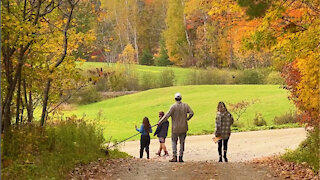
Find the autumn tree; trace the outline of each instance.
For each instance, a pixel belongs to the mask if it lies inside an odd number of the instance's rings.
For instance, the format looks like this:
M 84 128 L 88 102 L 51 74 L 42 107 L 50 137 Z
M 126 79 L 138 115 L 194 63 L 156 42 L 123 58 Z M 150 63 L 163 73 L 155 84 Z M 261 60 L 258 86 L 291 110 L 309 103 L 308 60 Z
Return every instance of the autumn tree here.
M 2 1 L 1 11 L 3 19 L 2 24 L 2 61 L 3 72 L 1 88 L 3 94 L 2 98 L 3 106 L 2 111 L 4 132 L 10 127 L 12 118 L 15 117 L 15 123 L 17 125 L 23 121 L 24 111 L 26 108 L 28 121 L 32 122 L 34 109 L 42 105 L 44 109 L 41 124 L 43 125 L 48 113 L 47 104 L 57 103 L 66 90 L 70 90 L 77 86 L 77 82 L 80 78 L 75 62 L 75 58 L 70 56 L 71 54 L 78 46 L 77 42 L 84 39 L 85 33 L 76 32 L 75 25 L 70 25 L 73 13 L 76 6 L 79 1 L 67 0 L 65 1 L 59 0 L 57 1 Z M 15 97 L 15 102 L 12 101 Z M 15 116 L 12 115 L 15 111 Z
M 290 97 L 295 103 L 299 111 L 301 122 L 304 122 L 311 126 L 319 127 L 320 118 L 319 115 L 319 59 L 320 25 L 320 4 L 316 1 L 307 1 L 294 0 L 290 1 L 284 1 L 274 2 L 270 8 L 266 13 L 261 24 L 255 32 L 245 41 L 247 47 L 253 49 L 266 48 L 270 49 L 273 55 L 274 62 L 273 63 L 275 68 L 281 70 L 285 67 L 283 74 L 286 79 L 287 87 L 291 93 Z
M 132 45 L 131 44 L 127 44 L 123 51 L 119 56 L 119 60 L 121 63 L 128 64 L 137 64 L 137 60 L 135 55 L 135 51 Z
M 191 44 L 189 40 L 188 39 L 189 37 L 185 27 L 185 23 L 186 21 L 184 11 L 184 0 L 169 0 L 168 3 L 168 7 L 166 20 L 167 28 L 164 32 L 164 36 L 166 44 L 166 48 L 167 48 L 170 61 L 171 61 L 177 65 L 187 65 L 188 63 L 188 59 L 193 56 L 192 55 L 192 49 L 190 48 Z

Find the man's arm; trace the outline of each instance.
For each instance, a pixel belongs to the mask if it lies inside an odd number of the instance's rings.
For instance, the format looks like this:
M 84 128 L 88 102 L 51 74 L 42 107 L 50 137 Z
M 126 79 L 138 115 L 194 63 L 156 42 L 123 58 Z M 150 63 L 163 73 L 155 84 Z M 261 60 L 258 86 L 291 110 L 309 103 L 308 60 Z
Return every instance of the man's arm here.
M 188 120 L 190 120 L 194 115 L 194 113 L 188 104 L 187 108 L 188 106 L 188 111 L 187 112 L 189 115 L 187 119 Z
M 171 106 L 170 110 L 158 121 L 158 125 L 159 125 L 168 120 L 168 119 L 172 114 L 174 110 L 173 111 L 174 106 Z

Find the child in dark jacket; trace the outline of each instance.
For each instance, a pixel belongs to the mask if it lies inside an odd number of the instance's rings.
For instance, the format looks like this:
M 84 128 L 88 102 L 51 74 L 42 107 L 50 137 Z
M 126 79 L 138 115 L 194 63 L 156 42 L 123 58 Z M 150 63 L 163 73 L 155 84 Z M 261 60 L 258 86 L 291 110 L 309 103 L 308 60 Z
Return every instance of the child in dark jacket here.
M 158 151 L 158 153 L 156 153 L 156 155 L 161 156 L 161 151 L 163 150 L 165 154 L 163 155 L 165 156 L 169 156 L 168 152 L 165 145 L 165 138 L 166 140 L 169 124 L 169 122 L 167 121 L 159 125 L 158 126 L 154 134 L 154 137 L 156 134 L 158 138 L 160 143 L 160 147 Z M 164 116 L 164 112 L 159 112 L 159 119 L 160 119 Z
M 150 123 L 149 124 L 149 119 L 146 117 L 144 117 L 143 122 L 139 130 L 137 127 L 138 126 L 135 126 L 136 130 L 141 133 L 140 146 L 140 158 L 144 157 L 143 156 L 143 151 L 145 148 L 145 150 L 147 154 L 147 159 L 149 159 L 149 152 L 150 138 L 149 133 L 152 133 L 152 129 Z

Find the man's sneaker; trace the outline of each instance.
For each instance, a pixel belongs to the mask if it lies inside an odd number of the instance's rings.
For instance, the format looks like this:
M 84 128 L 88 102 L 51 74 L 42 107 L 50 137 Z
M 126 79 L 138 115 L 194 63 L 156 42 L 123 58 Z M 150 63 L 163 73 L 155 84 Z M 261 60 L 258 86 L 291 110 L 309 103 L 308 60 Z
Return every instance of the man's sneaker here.
M 174 157 L 170 160 L 168 161 L 171 162 L 177 162 L 177 156 L 172 156 Z
M 179 162 L 185 162 L 183 160 L 183 156 L 179 156 Z

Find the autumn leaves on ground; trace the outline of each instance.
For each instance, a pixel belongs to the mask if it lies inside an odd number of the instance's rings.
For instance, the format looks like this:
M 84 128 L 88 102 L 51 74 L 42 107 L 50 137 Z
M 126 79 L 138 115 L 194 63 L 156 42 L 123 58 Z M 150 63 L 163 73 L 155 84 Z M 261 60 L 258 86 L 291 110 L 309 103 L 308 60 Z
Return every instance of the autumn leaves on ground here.
M 236 178 L 236 174 L 245 176 L 254 172 L 257 177 L 276 178 L 282 177 L 295 179 L 319 176 L 319 115 L 320 17 L 320 2 L 313 0 L 236 0 L 44 0 L 24 1 L 20 0 L 1 0 L 1 132 L 1 149 L 2 179 L 56 179 L 93 177 L 98 178 L 113 178 L 123 174 L 124 178 L 154 177 L 149 172 L 160 178 L 167 173 L 170 179 L 188 172 L 192 180 L 195 175 L 201 179 Z M 139 96 L 157 91 L 159 98 L 170 89 L 178 91 L 179 87 L 189 93 L 194 87 L 196 95 L 190 96 L 201 100 L 183 99 L 195 104 L 197 112 L 189 134 L 213 134 L 215 105 L 219 101 L 218 97 L 226 98 L 229 109 L 238 120 L 232 127 L 233 132 L 288 127 L 307 127 L 307 138 L 299 146 L 280 155 L 278 160 L 267 158 L 246 164 L 242 163 L 218 164 L 214 162 L 187 162 L 183 164 L 174 164 L 153 160 L 149 161 L 127 158 L 128 154 L 115 150 L 106 151 L 106 146 L 115 140 L 109 137 L 117 133 L 117 141 L 129 134 L 120 134 L 117 128 L 124 132 L 135 123 L 140 123 L 142 117 L 155 115 L 160 109 L 165 111 L 173 101 L 164 99 L 162 104 L 152 103 L 153 96 Z M 147 107 L 140 105 L 136 106 L 142 114 L 137 114 L 132 118 L 125 108 L 127 101 L 140 97 L 137 102 L 151 101 Z M 214 102 L 206 102 L 203 91 L 207 88 L 211 95 L 210 87 L 218 87 L 220 94 L 214 94 Z M 274 93 L 269 94 L 261 87 L 271 87 L 282 96 L 277 98 Z M 116 124 L 119 116 L 124 116 L 131 121 Z M 270 168 L 256 167 L 256 163 L 272 167 Z M 234 169 L 235 174 L 229 173 L 224 168 Z M 102 110 L 97 111 L 97 105 L 106 110 L 107 114 Z M 206 123 L 202 123 L 197 117 L 204 117 Z M 212 123 L 212 127 L 205 128 L 207 122 Z M 103 126 L 117 127 L 103 130 Z M 233 92 L 227 91 L 224 87 L 232 88 Z M 117 99 L 106 100 L 120 95 Z M 256 92 L 253 83 L 260 91 Z M 202 103 L 206 109 L 200 109 Z M 202 167 L 197 170 L 194 166 Z M 144 172 L 144 168 L 150 171 Z

